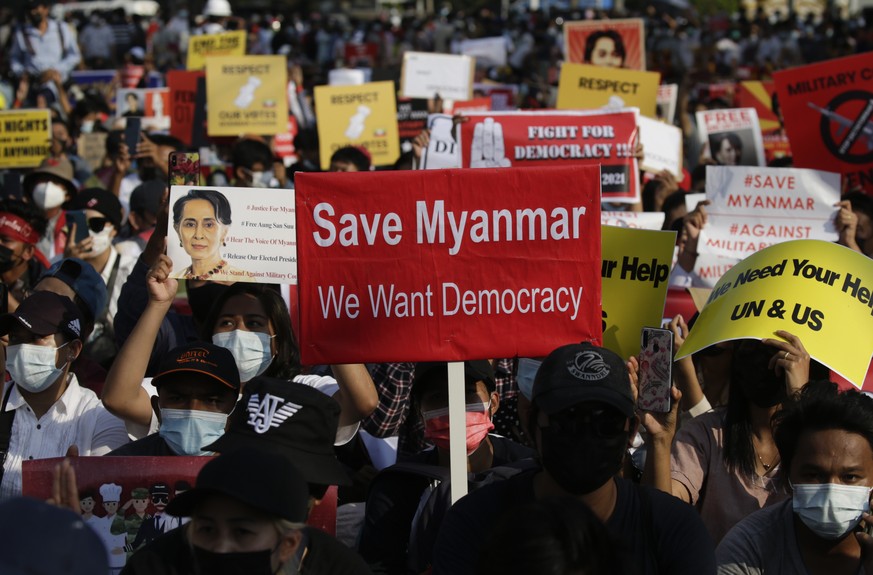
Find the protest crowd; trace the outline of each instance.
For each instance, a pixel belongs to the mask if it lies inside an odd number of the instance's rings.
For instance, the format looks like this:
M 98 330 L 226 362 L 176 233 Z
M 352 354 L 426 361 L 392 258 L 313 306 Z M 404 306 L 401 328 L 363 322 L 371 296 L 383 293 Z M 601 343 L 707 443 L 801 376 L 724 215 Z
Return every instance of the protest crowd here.
M 832 2 L 804 14 L 777 10 L 705 11 L 677 0 L 610 9 L 496 4 L 470 11 L 443 3 L 430 14 L 401 5 L 365 16 L 314 11 L 254 11 L 240 0 L 162 2 L 140 13 L 129 3 L 68 5 L 54 0 L 18 0 L 0 5 L 0 330 L 4 379 L 0 408 L 0 573 L 77 574 L 706 574 L 873 573 L 873 371 L 873 11 L 852 13 Z M 466 457 L 467 495 L 455 501 L 451 471 Z

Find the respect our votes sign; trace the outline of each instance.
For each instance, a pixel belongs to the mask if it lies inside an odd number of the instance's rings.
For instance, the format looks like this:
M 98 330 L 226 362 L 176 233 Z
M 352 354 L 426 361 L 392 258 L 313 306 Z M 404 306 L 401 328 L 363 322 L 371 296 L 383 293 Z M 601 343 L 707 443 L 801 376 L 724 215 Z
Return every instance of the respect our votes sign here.
M 567 341 L 601 341 L 601 260 L 599 170 L 595 165 L 547 168 L 418 171 L 359 174 L 297 174 L 296 201 L 302 360 L 308 364 L 348 362 L 422 361 L 545 355 Z

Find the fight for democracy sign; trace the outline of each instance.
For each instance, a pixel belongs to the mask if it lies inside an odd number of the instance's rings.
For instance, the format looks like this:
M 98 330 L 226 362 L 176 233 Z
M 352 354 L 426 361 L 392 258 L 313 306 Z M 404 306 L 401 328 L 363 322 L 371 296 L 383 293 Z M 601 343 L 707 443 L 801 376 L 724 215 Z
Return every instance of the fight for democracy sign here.
M 595 165 L 545 168 L 417 171 L 358 174 L 299 173 L 296 180 L 302 361 L 306 364 L 429 360 L 450 361 L 479 358 L 546 355 L 554 348 L 571 341 L 601 341 L 600 263 L 601 259 L 599 170 Z

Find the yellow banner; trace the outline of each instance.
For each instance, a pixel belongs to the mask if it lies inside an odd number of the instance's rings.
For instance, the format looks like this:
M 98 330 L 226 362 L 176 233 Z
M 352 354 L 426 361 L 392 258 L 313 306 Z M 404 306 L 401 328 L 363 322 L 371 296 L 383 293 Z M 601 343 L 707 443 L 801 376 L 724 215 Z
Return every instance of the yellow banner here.
M 796 240 L 771 246 L 741 261 L 723 275 L 714 288 L 694 327 L 677 355 L 677 359 L 689 355 L 718 342 L 744 338 L 773 338 L 776 330 L 786 330 L 798 336 L 811 356 L 859 387 L 863 382 L 873 351 L 873 260 L 837 244 L 818 240 Z
M 37 167 L 48 154 L 51 136 L 51 124 L 49 110 L 15 110 L 0 112 L 0 169 Z
M 676 232 L 670 231 L 657 231 L 607 226 L 602 226 L 602 290 L 603 346 L 615 352 L 625 359 L 639 354 L 641 328 L 646 327 L 660 327 L 667 291 Z
M 373 165 L 378 166 L 392 165 L 400 155 L 394 84 L 389 81 L 350 86 L 316 86 L 315 99 L 321 163 L 322 169 L 328 169 L 331 155 L 338 149 L 348 146 L 364 147 L 371 155 Z
M 656 118 L 656 101 L 660 77 L 660 73 L 568 63 L 562 65 L 559 81 L 557 109 L 591 109 L 604 107 L 608 104 L 614 104 L 618 107 L 636 107 L 647 117 Z
M 288 112 L 286 89 L 287 79 L 286 58 L 276 56 L 210 57 L 206 63 L 207 100 L 209 104 L 207 112 L 208 136 L 236 136 L 244 134 L 273 135 L 287 132 Z
M 227 56 L 244 56 L 246 51 L 246 31 L 241 30 L 216 34 L 191 36 L 188 43 L 187 70 L 202 70 L 206 65 L 206 57 Z

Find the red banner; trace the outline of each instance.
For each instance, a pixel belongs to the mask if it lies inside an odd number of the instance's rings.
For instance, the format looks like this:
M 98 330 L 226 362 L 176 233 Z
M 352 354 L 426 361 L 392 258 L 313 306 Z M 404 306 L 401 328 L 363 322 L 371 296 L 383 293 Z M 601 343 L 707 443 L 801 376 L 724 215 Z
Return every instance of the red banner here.
M 600 165 L 603 201 L 635 202 L 639 200 L 639 175 L 637 161 L 633 156 L 636 139 L 636 111 L 609 112 L 595 111 L 549 111 L 545 112 L 512 112 L 464 113 L 470 120 L 461 124 L 460 141 L 463 167 L 498 167 L 553 166 L 575 164 Z
M 868 53 L 780 71 L 774 74 L 779 101 L 782 109 L 787 133 L 792 145 L 795 166 L 842 173 L 850 188 L 860 186 L 873 195 L 873 61 Z
M 773 107 L 773 96 L 775 92 L 775 84 L 771 81 L 764 82 L 758 81 L 745 81 L 738 84 L 735 101 L 738 108 L 753 108 L 757 113 L 762 134 L 766 160 L 768 163 L 776 159 L 792 155 L 788 138 Z
M 170 129 L 170 134 L 184 142 L 192 143 L 192 132 L 194 124 L 197 84 L 198 78 L 206 76 L 203 71 L 192 71 L 170 70 L 167 76 L 167 83 L 170 90 L 170 112 L 171 116 Z
M 308 364 L 402 361 L 454 361 L 467 359 L 545 355 L 563 343 L 601 340 L 600 235 L 599 170 L 592 165 L 550 168 L 384 172 L 361 174 L 300 173 L 295 176 L 302 362 Z

